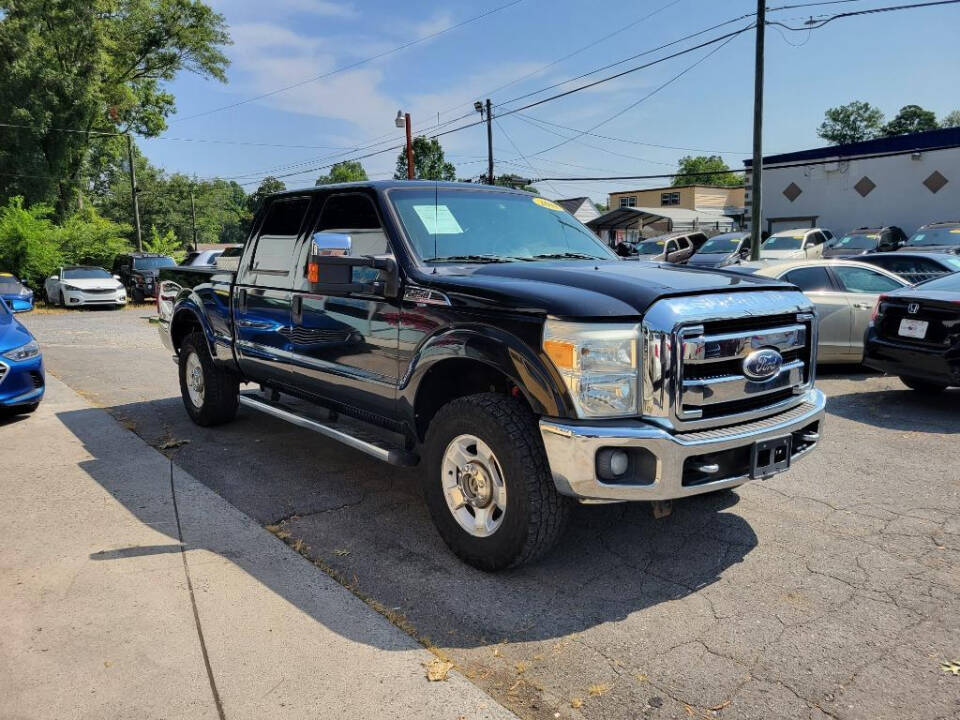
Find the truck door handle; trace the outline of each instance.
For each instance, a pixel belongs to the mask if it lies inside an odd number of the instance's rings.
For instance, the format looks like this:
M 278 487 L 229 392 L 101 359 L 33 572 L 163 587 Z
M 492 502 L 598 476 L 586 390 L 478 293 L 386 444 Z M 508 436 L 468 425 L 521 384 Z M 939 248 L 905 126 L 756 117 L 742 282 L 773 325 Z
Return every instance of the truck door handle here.
M 246 308 L 247 290 L 242 288 L 238 292 L 238 298 L 237 307 L 240 312 L 245 312 Z
M 292 315 L 293 323 L 296 325 L 302 324 L 302 319 L 303 299 L 302 295 L 294 295 L 292 302 Z

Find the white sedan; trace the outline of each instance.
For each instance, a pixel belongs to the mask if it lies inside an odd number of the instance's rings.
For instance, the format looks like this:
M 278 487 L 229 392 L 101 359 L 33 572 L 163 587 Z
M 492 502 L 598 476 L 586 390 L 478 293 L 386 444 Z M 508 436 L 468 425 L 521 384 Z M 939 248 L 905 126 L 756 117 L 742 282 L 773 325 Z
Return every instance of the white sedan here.
M 58 269 L 57 273 L 47 278 L 44 285 L 44 294 L 48 303 L 69 307 L 92 305 L 103 305 L 119 307 L 127 303 L 126 291 L 120 280 L 103 268 L 92 266 L 65 266 Z
M 819 320 L 818 347 L 818 363 L 862 363 L 864 335 L 873 310 L 880 295 L 910 285 L 905 280 L 890 272 L 865 263 L 849 260 L 797 260 L 790 262 L 747 263 L 730 269 L 783 280 L 795 285 L 815 304 Z

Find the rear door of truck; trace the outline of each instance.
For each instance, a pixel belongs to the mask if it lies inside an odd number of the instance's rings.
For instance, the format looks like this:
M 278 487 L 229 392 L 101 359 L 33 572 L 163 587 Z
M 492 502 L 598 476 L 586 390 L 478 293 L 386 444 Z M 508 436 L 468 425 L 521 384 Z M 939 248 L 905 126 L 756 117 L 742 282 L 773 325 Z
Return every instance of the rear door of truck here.
M 270 201 L 249 240 L 247 250 L 241 258 L 231 299 L 233 312 L 236 356 L 242 372 L 251 380 L 289 383 L 291 302 L 294 282 L 297 249 L 304 232 L 312 200 L 310 194 L 277 197 Z

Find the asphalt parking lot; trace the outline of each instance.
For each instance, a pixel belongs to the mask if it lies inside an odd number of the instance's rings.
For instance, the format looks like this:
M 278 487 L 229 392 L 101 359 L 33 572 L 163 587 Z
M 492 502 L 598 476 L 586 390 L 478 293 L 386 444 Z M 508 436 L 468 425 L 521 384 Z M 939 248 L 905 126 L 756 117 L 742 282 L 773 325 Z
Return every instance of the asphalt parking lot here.
M 852 368 L 822 372 L 819 385 L 830 396 L 824 441 L 816 454 L 781 476 L 729 492 L 676 503 L 672 516 L 656 521 L 645 505 L 582 506 L 555 552 L 538 565 L 489 576 L 466 566 L 449 553 L 436 533 L 416 490 L 417 471 L 392 468 L 309 432 L 242 408 L 235 423 L 210 430 L 191 424 L 181 406 L 175 366 L 160 346 L 150 306 L 117 311 L 20 315 L 42 345 L 48 371 L 115 417 L 247 515 L 271 529 L 422 642 L 451 658 L 471 680 L 522 717 L 653 718 L 960 718 L 960 679 L 943 671 L 940 663 L 960 657 L 960 472 L 956 448 L 960 427 L 960 389 L 925 399 L 891 379 Z

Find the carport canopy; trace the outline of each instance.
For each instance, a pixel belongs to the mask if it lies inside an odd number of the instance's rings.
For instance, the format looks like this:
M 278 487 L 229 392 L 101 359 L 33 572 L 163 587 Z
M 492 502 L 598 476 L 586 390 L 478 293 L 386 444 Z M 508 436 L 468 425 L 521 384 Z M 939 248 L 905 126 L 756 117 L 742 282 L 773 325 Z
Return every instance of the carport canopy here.
M 599 234 L 599 230 L 638 229 L 661 220 L 668 220 L 670 229 L 691 229 L 699 227 L 722 229 L 734 228 L 735 223 L 732 218 L 716 213 L 680 208 L 623 207 L 611 210 L 585 224 Z

